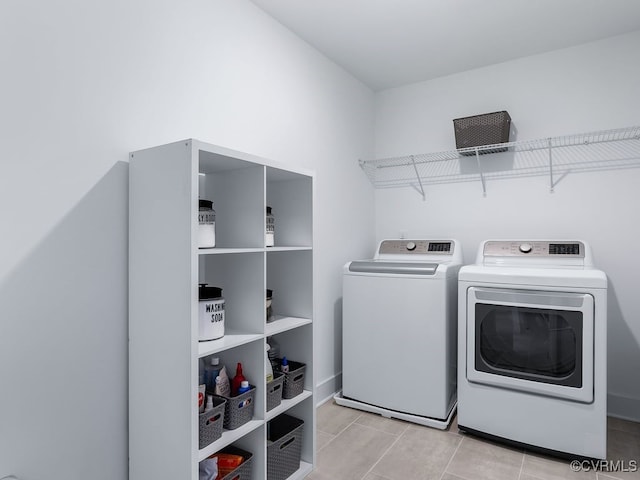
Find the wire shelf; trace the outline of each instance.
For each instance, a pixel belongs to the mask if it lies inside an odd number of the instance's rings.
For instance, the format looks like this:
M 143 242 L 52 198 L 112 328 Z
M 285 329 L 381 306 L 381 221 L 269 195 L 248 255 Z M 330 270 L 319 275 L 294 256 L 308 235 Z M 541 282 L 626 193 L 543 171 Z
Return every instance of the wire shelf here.
M 551 192 L 562 178 L 572 172 L 603 170 L 640 167 L 640 126 L 534 140 L 519 141 L 447 151 L 371 160 L 360 161 L 360 165 L 375 188 L 411 187 L 416 189 L 424 196 L 424 185 L 480 181 L 486 196 L 486 180 L 532 176 L 548 175 Z M 498 147 L 508 151 L 492 153 Z

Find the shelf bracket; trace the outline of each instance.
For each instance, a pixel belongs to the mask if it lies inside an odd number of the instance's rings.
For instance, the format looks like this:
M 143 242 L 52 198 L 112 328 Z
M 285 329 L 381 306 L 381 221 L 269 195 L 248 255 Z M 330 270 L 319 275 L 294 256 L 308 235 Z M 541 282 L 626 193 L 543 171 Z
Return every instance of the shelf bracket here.
M 554 193 L 554 184 L 555 186 L 553 179 L 553 168 L 552 147 L 552 139 L 548 137 L 548 149 L 549 165 L 550 187 L 550 193 Z
M 481 165 L 478 148 L 475 148 L 476 160 L 480 177 L 482 185 L 483 193 L 483 197 L 486 197 L 486 184 L 483 172 L 481 166 Z
M 419 193 L 421 193 L 423 201 L 427 200 L 426 199 L 426 198 L 423 185 L 419 174 L 417 168 L 414 157 L 412 154 L 410 157 L 418 182 L 420 189 L 419 188 Z

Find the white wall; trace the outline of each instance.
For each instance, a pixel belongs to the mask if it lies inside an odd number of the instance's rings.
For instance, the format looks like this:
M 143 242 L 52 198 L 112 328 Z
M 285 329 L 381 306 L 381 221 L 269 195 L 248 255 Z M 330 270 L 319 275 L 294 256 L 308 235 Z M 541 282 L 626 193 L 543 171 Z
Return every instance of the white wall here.
M 8 0 L 0 3 L 0 109 L 0 217 L 3 227 L 0 237 L 0 385 L 0 477 L 12 473 L 21 478 L 58 480 L 70 478 L 119 479 L 127 478 L 127 152 L 191 137 L 316 171 L 317 293 L 317 378 L 331 388 L 339 363 L 341 267 L 346 260 L 368 253 L 374 233 L 373 191 L 355 161 L 373 153 L 373 93 L 245 0 L 116 0 L 108 2 Z
M 604 172 L 569 174 L 558 183 L 553 194 L 549 192 L 547 177 L 537 177 L 489 181 L 484 199 L 480 182 L 428 186 L 426 203 L 413 189 L 376 190 L 376 239 L 398 236 L 403 232 L 410 236 L 432 235 L 458 238 L 463 243 L 466 263 L 473 263 L 480 240 L 491 238 L 579 238 L 591 243 L 597 266 L 606 272 L 609 278 L 608 346 L 609 350 L 609 412 L 614 415 L 640 420 L 640 307 L 636 301 L 640 257 L 633 247 L 640 235 L 640 224 L 636 221 L 640 196 L 640 168 Z M 508 111 L 517 130 L 517 139 L 524 140 L 637 125 L 640 111 L 640 63 L 635 61 L 640 43 L 640 31 L 586 45 L 522 59 L 382 92 L 376 95 L 376 158 L 450 150 L 456 148 L 452 119 L 500 110 Z

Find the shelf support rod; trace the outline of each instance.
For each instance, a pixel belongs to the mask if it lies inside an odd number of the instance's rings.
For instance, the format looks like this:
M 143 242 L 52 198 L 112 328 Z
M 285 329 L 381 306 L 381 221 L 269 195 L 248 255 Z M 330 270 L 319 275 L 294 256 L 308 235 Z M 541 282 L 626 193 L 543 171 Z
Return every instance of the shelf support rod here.
M 486 197 L 486 185 L 484 175 L 481 166 L 478 147 L 475 148 L 476 159 L 482 185 L 483 193 L 483 197 Z
M 420 192 L 422 196 L 423 201 L 427 200 L 426 199 L 424 190 L 419 173 L 418 172 L 414 157 L 412 154 L 410 157 L 418 182 L 420 188 Z
M 554 193 L 553 169 L 552 148 L 552 139 L 548 137 L 548 150 L 549 164 L 550 186 L 550 193 Z

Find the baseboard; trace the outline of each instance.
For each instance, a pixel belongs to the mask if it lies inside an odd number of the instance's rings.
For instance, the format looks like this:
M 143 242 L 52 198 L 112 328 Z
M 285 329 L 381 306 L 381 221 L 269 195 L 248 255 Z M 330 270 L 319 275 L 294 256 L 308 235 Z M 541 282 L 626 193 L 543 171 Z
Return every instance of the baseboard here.
M 609 393 L 607 397 L 608 406 L 607 411 L 608 415 L 613 417 L 636 422 L 640 422 L 640 399 L 626 397 Z M 317 384 L 316 387 L 316 398 L 319 400 L 315 403 L 318 406 L 332 399 L 334 395 L 342 389 L 342 373 L 340 372 Z
M 317 400 L 316 405 L 318 406 L 332 399 L 337 392 L 341 390 L 342 386 L 342 373 L 340 372 L 331 377 L 318 383 L 315 391 Z
M 610 416 L 622 419 L 636 422 L 640 422 L 640 399 L 626 397 L 609 393 L 607 396 L 607 411 Z

